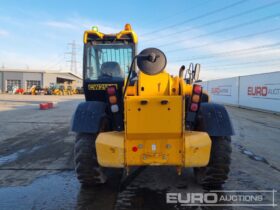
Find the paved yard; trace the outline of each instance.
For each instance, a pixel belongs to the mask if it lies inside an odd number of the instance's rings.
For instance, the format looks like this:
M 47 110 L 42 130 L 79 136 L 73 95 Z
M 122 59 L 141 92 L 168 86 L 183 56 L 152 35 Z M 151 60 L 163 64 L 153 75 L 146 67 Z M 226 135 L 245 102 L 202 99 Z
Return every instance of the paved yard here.
M 128 209 L 180 209 L 180 206 L 166 205 L 166 192 L 202 192 L 201 187 L 195 183 L 191 168 L 184 170 L 182 176 L 177 176 L 175 168 L 169 167 L 149 167 L 141 170 L 139 174 L 131 180 L 127 181 L 120 170 L 109 170 L 111 180 L 106 185 L 95 189 L 82 189 L 76 179 L 73 169 L 73 152 L 74 134 L 69 131 L 71 117 L 78 103 L 84 100 L 83 96 L 28 96 L 0 95 L 0 209 Z M 236 133 L 232 140 L 232 161 L 230 177 L 224 188 L 229 190 L 280 190 L 280 155 L 279 151 L 280 145 L 280 116 L 261 112 L 231 107 L 227 107 L 233 123 Z M 57 102 L 55 109 L 42 111 L 38 109 L 38 103 L 48 101 Z M 277 193 L 275 202 L 279 204 L 279 193 Z M 203 207 L 193 207 L 190 209 L 203 209 Z

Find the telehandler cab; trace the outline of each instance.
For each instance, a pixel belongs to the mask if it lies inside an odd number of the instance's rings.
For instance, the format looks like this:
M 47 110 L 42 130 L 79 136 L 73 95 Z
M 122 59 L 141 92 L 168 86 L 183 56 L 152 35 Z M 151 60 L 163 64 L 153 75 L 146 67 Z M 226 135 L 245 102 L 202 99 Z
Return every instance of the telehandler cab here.
M 84 33 L 83 87 L 86 101 L 78 105 L 72 121 L 72 131 L 77 133 L 74 151 L 75 168 L 79 181 L 84 185 L 91 185 L 103 183 L 107 180 L 103 171 L 103 167 L 124 168 L 128 171 L 129 167 L 136 166 L 175 166 L 179 175 L 183 167 L 193 167 L 195 176 L 198 182 L 206 188 L 219 188 L 226 180 L 229 172 L 231 148 L 230 137 L 234 132 L 227 112 L 223 106 L 209 102 L 209 98 L 200 85 L 195 83 L 198 78 L 200 64 L 192 65 L 185 71 L 184 65 L 180 68 L 178 76 L 171 76 L 165 69 L 167 61 L 163 52 L 155 48 L 147 48 L 137 55 L 136 51 L 137 45 L 137 36 L 128 23 L 123 30 L 116 34 L 106 34 L 99 32 L 97 26 Z

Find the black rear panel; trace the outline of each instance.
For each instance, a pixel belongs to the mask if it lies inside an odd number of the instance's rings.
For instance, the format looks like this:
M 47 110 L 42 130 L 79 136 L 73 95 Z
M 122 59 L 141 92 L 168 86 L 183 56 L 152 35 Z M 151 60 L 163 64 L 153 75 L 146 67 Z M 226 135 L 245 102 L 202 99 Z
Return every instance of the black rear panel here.
M 122 102 L 122 90 L 124 82 L 125 81 L 99 81 L 85 80 L 84 83 L 84 90 L 86 101 L 99 101 L 106 102 L 107 104 L 108 100 L 106 90 L 107 86 L 109 86 L 113 85 L 117 87 L 117 97 L 119 102 Z

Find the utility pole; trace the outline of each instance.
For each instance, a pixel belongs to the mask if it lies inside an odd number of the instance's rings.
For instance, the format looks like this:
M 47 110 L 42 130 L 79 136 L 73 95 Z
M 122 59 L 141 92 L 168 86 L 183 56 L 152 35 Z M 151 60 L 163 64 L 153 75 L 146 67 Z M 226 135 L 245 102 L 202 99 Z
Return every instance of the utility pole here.
M 70 62 L 70 71 L 75 74 L 77 74 L 77 54 L 76 50 L 77 50 L 76 44 L 74 39 L 72 43 L 68 43 L 69 46 L 71 46 L 71 52 L 66 52 L 66 54 L 70 54 L 71 56 L 71 60 L 66 62 Z

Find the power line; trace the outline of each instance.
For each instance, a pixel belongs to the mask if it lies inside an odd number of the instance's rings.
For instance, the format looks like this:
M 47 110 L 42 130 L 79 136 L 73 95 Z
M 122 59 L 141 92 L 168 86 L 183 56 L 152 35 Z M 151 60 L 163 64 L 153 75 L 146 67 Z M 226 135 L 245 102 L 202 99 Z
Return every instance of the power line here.
M 261 22 L 272 18 L 279 17 L 280 13 L 276 13 L 276 14 L 271 15 L 261 18 L 260 18 L 246 22 L 239 24 L 234 25 L 229 27 L 217 30 L 212 32 L 206 33 L 197 36 L 191 37 L 193 38 L 188 39 L 188 41 L 196 39 L 203 37 L 220 33 L 227 31 L 228 31 L 245 26 Z M 174 44 L 175 44 L 182 41 L 186 41 L 185 39 L 181 39 L 173 42 L 170 42 L 165 44 L 159 45 L 159 47 L 168 46 Z
M 267 67 L 265 68 L 274 67 L 279 67 L 280 69 L 280 63 L 278 63 L 271 65 L 263 64 L 256 66 L 259 67 Z M 210 68 L 206 70 L 210 71 L 219 70 L 225 70 L 223 69 L 230 70 L 236 70 L 236 68 L 233 68 L 229 67 L 231 68 L 224 67 L 222 68 Z M 250 68 L 255 67 L 253 66 L 251 67 L 247 67 L 247 69 Z
M 208 55 L 209 56 L 199 57 L 194 57 L 187 59 L 183 59 L 173 61 L 175 62 L 180 62 L 188 60 L 200 60 L 211 59 L 215 58 L 218 59 L 215 57 L 219 56 L 223 57 L 232 56 L 237 53 L 238 56 L 243 55 L 252 56 L 252 54 L 257 54 L 262 53 L 266 51 L 270 51 L 273 49 L 262 49 L 262 51 L 255 51 L 249 52 L 251 51 L 247 52 L 246 51 L 242 52 L 240 49 L 240 52 L 232 52 L 230 51 L 219 54 L 215 54 L 210 56 Z M 276 45 L 275 47 L 277 47 Z
M 225 56 L 230 54 L 231 55 L 235 53 L 239 53 L 239 54 L 243 52 L 255 50 L 260 49 L 267 48 L 276 47 L 280 45 L 280 42 L 276 42 L 276 43 L 264 45 L 262 45 L 250 48 L 243 49 L 230 51 L 226 51 L 209 55 L 207 55 L 189 58 L 187 59 L 183 59 L 175 60 L 175 62 L 177 62 L 189 60 L 204 59 L 209 59 L 218 56 Z
M 179 48 L 177 49 L 171 50 L 167 50 L 166 53 L 168 53 L 182 51 L 190 49 L 195 49 L 208 46 L 215 45 L 226 42 L 231 41 L 238 40 L 240 39 L 252 37 L 269 33 L 273 32 L 278 31 L 280 30 L 280 27 L 272 29 L 269 30 L 263 31 L 257 33 L 253 33 L 241 36 L 231 38 L 222 40 L 215 42 L 209 43 L 211 42 L 205 43 L 207 44 L 198 45 L 190 47 Z
M 269 63 L 273 62 L 280 61 L 279 58 L 275 59 L 268 59 L 264 57 L 264 59 L 260 60 L 263 57 L 259 57 L 254 59 L 250 59 L 250 61 L 243 62 L 239 63 L 237 63 L 233 61 L 228 61 L 226 60 L 224 61 L 225 58 L 223 57 L 219 57 L 221 58 L 216 58 L 214 61 L 210 62 L 207 61 L 205 64 L 205 62 L 201 62 L 201 63 L 203 66 L 212 67 L 217 67 L 217 62 L 218 64 L 218 66 L 231 66 L 246 65 L 262 63 Z M 271 49 L 267 49 L 262 51 L 252 52 L 253 53 L 261 53 L 268 50 L 272 50 Z M 243 53 L 239 54 L 241 55 L 245 54 Z M 227 55 L 228 54 L 224 55 L 227 56 Z M 248 58 L 247 56 L 246 59 Z
M 280 1 L 276 1 L 271 3 L 252 9 L 248 10 L 238 13 L 237 14 L 222 18 L 223 19 L 216 19 L 216 20 L 205 23 L 202 24 L 191 28 L 186 29 L 179 31 L 174 32 L 160 36 L 159 39 L 173 35 L 179 34 L 187 31 L 191 31 L 192 30 L 201 28 L 205 26 L 208 26 L 219 23 L 232 19 L 238 17 L 250 14 L 260 10 L 265 9 L 269 7 L 274 6 L 278 4 L 280 4 Z M 153 38 L 155 39 L 150 39 L 145 42 L 148 42 L 153 41 L 159 38 Z
M 47 70 L 51 70 L 52 69 L 58 65 L 64 62 L 64 57 L 59 60 L 59 61 L 52 65 L 45 69 Z
M 42 69 L 46 69 L 47 70 L 51 68 L 49 67 L 54 65 L 52 64 L 59 62 L 57 61 L 61 61 L 62 57 L 64 60 L 64 54 L 62 54 L 57 57 L 51 60 L 49 63 L 42 67 Z
M 61 57 L 64 57 L 64 54 L 60 55 L 58 55 L 58 56 L 52 59 L 51 60 L 51 61 L 43 65 L 42 64 L 42 69 L 48 69 L 49 67 L 50 66 L 54 64 L 52 63 L 56 63 L 59 59 L 60 61 Z
M 244 65 L 260 64 L 265 63 L 278 62 L 280 61 L 279 58 L 277 59 L 268 60 L 262 61 L 252 61 L 248 62 L 236 63 L 224 65 L 223 64 L 211 66 L 212 65 L 208 66 L 207 64 L 203 65 L 206 66 L 208 68 L 212 68 L 227 67 L 239 66 Z
M 231 60 L 233 59 L 231 58 L 226 57 L 227 55 L 223 57 L 218 57 L 211 61 L 212 62 L 207 61 L 203 61 L 202 63 L 203 65 L 216 64 L 218 63 L 222 65 L 224 63 L 229 63 L 231 64 L 235 62 Z M 267 54 L 264 55 L 262 56 L 263 55 L 259 55 L 256 57 L 250 58 L 246 57 L 246 60 L 251 60 L 247 62 L 257 62 L 261 60 L 266 60 L 267 58 Z M 261 52 L 259 51 L 255 52 L 254 52 L 247 54 L 249 55 L 253 54 L 257 54 Z M 261 51 L 262 52 L 272 50 L 270 49 L 266 49 L 268 50 L 263 49 L 265 50 Z M 243 55 L 244 55 L 244 53 L 240 53 Z M 250 57 L 252 57 L 251 55 Z M 246 56 L 246 53 L 245 54 Z
M 225 11 L 226 10 L 234 7 L 244 3 L 248 1 L 249 0 L 241 0 L 237 2 L 236 2 L 220 8 L 214 10 L 203 14 L 186 20 L 175 24 L 160 28 L 161 29 L 153 30 L 153 31 L 142 34 L 139 36 L 146 36 L 150 34 L 158 33 L 158 32 L 162 31 L 182 25 L 199 19 L 204 18 L 211 15 L 221 12 Z
M 71 52 L 66 52 L 66 54 L 70 54 L 71 56 L 71 60 L 66 62 L 70 62 L 70 71 L 73 73 L 77 74 L 77 55 L 76 51 L 77 49 L 76 44 L 74 39 L 72 43 L 69 43 L 67 44 L 71 46 Z
M 190 8 L 186 8 L 188 9 L 185 9 L 179 12 L 176 12 L 176 13 L 165 17 L 160 19 L 157 21 L 156 20 L 156 24 L 161 23 L 159 22 L 164 22 L 166 20 L 171 19 L 177 16 L 179 16 L 179 15 L 189 11 L 190 9 Z M 207 3 L 207 1 L 205 2 L 202 2 L 200 3 L 191 8 L 192 10 L 193 10 L 201 6 L 203 4 L 204 6 L 206 2 Z

